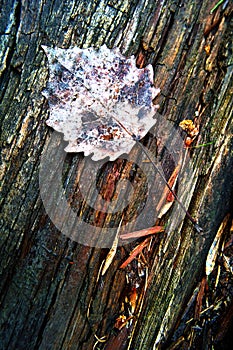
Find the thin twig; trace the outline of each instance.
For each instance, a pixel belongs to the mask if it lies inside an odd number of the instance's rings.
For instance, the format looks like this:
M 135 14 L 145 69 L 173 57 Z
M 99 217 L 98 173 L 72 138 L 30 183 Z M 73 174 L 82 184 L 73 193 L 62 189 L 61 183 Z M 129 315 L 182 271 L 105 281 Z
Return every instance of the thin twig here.
M 134 260 L 137 255 L 147 246 L 149 242 L 149 238 L 146 238 L 144 241 L 134 248 L 130 254 L 130 255 L 124 262 L 120 267 L 120 269 L 124 269 L 130 262 Z

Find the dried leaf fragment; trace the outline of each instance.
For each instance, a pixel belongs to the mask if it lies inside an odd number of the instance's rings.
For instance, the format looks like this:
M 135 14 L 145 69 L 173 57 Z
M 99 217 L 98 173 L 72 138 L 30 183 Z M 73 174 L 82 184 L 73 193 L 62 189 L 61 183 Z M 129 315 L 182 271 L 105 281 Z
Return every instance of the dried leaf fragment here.
M 146 228 L 148 229 L 143 229 L 138 231 L 134 231 L 129 233 L 123 234 L 119 237 L 124 240 L 134 238 L 138 238 L 153 234 L 158 233 L 164 232 L 164 226 L 153 226 L 155 227 Z
M 174 196 L 167 186 L 166 186 L 158 204 L 156 209 L 158 212 L 158 218 L 160 218 L 164 215 L 165 215 L 172 205 L 174 200 Z M 179 163 L 174 170 L 169 180 L 168 181 L 169 186 L 174 190 L 178 176 L 181 166 L 181 164 Z
M 185 143 L 186 146 L 189 147 L 197 136 L 199 132 L 198 127 L 196 127 L 192 120 L 188 119 L 186 119 L 179 123 L 179 126 L 187 133 L 187 137 Z
M 199 319 L 200 318 L 200 314 L 202 309 L 203 300 L 205 292 L 206 287 L 207 285 L 206 276 L 202 278 L 197 296 L 197 298 L 195 308 L 195 319 Z
M 216 260 L 219 252 L 219 248 L 223 233 L 224 233 L 224 231 L 229 219 L 229 214 L 226 215 L 226 216 L 219 227 L 215 237 L 209 250 L 206 261 L 206 268 L 205 266 L 206 271 L 206 275 L 209 276 L 213 270 L 215 266 Z
M 149 238 L 146 238 L 145 240 L 134 248 L 130 254 L 130 256 L 124 261 L 125 262 L 121 264 L 120 269 L 124 269 L 129 263 L 135 259 L 138 254 L 142 252 L 142 251 L 149 243 Z
M 102 270 L 102 276 L 104 275 L 111 264 L 116 253 L 119 239 L 119 232 L 122 224 L 123 218 L 124 217 L 122 217 L 117 230 L 116 235 L 112 244 L 112 246 L 108 253 L 104 264 Z
M 49 62 L 49 81 L 44 96 L 49 100 L 50 114 L 47 124 L 55 130 L 64 134 L 64 140 L 70 142 L 64 151 L 71 152 L 84 152 L 85 157 L 93 153 L 92 160 L 98 160 L 109 156 L 112 161 L 122 154 L 130 151 L 135 143 L 133 136 L 137 139 L 142 138 L 155 123 L 154 116 L 158 106 L 153 104 L 153 100 L 160 91 L 153 86 L 153 70 L 151 65 L 141 69 L 136 68 L 134 56 L 127 58 L 122 55 L 118 49 L 109 50 L 104 44 L 97 52 L 94 48 L 82 49 L 76 47 L 69 49 L 54 48 L 43 46 Z
M 120 315 L 116 320 L 114 326 L 115 328 L 120 330 L 126 326 L 127 324 L 133 317 L 132 315 L 128 317 L 127 317 L 124 315 Z

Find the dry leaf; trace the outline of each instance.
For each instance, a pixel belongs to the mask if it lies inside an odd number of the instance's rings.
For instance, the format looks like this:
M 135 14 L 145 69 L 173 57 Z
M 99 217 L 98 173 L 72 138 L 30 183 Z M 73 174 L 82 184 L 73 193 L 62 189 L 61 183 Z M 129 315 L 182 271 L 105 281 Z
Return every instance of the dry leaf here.
M 192 120 L 186 119 L 188 120 L 183 120 L 179 125 L 182 129 L 186 131 L 187 135 L 187 137 L 185 143 L 186 146 L 189 147 L 197 136 L 199 132 L 199 131 L 198 127 L 196 127 Z
M 116 253 L 119 239 L 119 234 L 123 219 L 123 215 L 122 217 L 119 224 L 114 240 L 112 244 L 112 246 L 107 255 L 104 265 L 102 269 L 102 276 L 104 275 L 111 264 Z
M 143 229 L 138 231 L 134 231 L 129 233 L 123 234 L 119 237 L 124 240 L 134 238 L 138 238 L 153 234 L 158 233 L 164 232 L 164 226 L 153 226 L 155 227 L 146 228 L 148 229 Z
M 156 209 L 158 213 L 158 218 L 161 218 L 165 215 L 172 205 L 174 200 L 174 196 L 167 186 L 165 186 L 163 193 L 157 206 Z M 169 186 L 173 189 L 174 189 L 178 176 L 180 170 L 181 164 L 179 163 L 174 170 L 169 180 L 168 181 Z
M 118 234 L 116 235 L 111 248 L 110 251 L 109 251 L 104 264 L 101 274 L 102 276 L 104 275 L 111 264 L 115 255 L 117 250 L 118 240 L 119 239 Z
M 195 319 L 199 319 L 200 318 L 200 314 L 202 310 L 203 299 L 205 292 L 205 291 L 207 284 L 206 277 L 203 277 L 201 282 L 200 284 L 199 291 L 198 291 L 196 303 L 195 308 Z
M 98 160 L 109 156 L 112 161 L 122 154 L 130 152 L 135 143 L 135 139 L 140 140 L 155 123 L 154 116 L 158 107 L 151 102 L 160 91 L 153 86 L 153 70 L 151 64 L 141 70 L 136 67 L 134 56 L 127 58 L 122 55 L 118 49 L 109 50 L 104 44 L 97 52 L 94 48 L 82 49 L 75 47 L 71 49 L 54 48 L 42 46 L 49 60 L 49 81 L 43 95 L 49 100 L 50 114 L 47 124 L 55 130 L 64 134 L 64 140 L 70 142 L 64 151 L 71 152 L 84 152 L 85 157 L 93 153 L 92 160 Z
M 206 275 L 209 276 L 213 270 L 215 266 L 216 260 L 219 252 L 219 248 L 220 242 L 226 226 L 228 222 L 229 218 L 229 214 L 227 214 L 225 218 L 223 220 L 218 230 L 211 246 L 208 253 L 206 261 L 206 268 L 205 266 L 206 271 Z

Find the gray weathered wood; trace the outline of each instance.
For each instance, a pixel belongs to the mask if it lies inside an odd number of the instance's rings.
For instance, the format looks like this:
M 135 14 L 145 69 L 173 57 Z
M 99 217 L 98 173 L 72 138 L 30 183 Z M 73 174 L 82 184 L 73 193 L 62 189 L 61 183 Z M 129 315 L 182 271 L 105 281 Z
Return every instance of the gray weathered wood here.
M 172 333 L 186 303 L 203 274 L 204 264 L 208 250 L 219 225 L 230 208 L 232 189 L 232 62 L 230 40 L 232 30 L 231 5 L 221 6 L 211 15 L 212 1 L 195 2 L 114 0 L 86 1 L 31 1 L 4 0 L 1 5 L 0 23 L 1 33 L 0 71 L 1 127 L 1 236 L 0 240 L 1 262 L 1 320 L 0 349 L 92 349 L 98 337 L 109 336 L 108 343 L 98 343 L 98 348 L 127 349 L 127 336 L 132 330 L 113 331 L 115 319 L 120 315 L 121 304 L 127 287 L 124 270 L 119 270 L 120 265 L 128 255 L 128 251 L 120 247 L 107 273 L 97 281 L 100 267 L 107 254 L 107 250 L 84 246 L 70 240 L 56 229 L 44 209 L 39 192 L 39 169 L 41 156 L 49 141 L 51 132 L 45 123 L 49 113 L 45 98 L 41 94 L 48 77 L 48 69 L 41 45 L 54 45 L 66 48 L 76 45 L 82 47 L 99 46 L 105 43 L 110 47 L 118 46 L 124 54 L 136 54 L 138 65 L 153 64 L 155 75 L 155 86 L 161 88 L 161 94 L 156 102 L 160 104 L 160 113 L 164 118 L 173 122 L 176 128 L 182 119 L 194 119 L 195 111 L 200 111 L 196 121 L 200 128 L 197 144 L 212 142 L 209 146 L 192 149 L 190 153 L 193 164 L 193 173 L 180 179 L 179 189 L 183 194 L 181 200 L 204 229 L 198 234 L 186 219 L 175 230 L 176 217 L 175 212 L 167 217 L 170 221 L 169 231 L 160 236 L 160 241 L 149 256 L 148 288 L 142 299 L 129 349 L 159 349 Z M 82 155 L 68 155 L 64 167 L 69 195 L 75 189 L 76 170 L 82 159 Z M 135 199 L 132 211 L 146 198 L 139 188 L 134 194 Z M 130 171 L 130 165 L 117 161 L 117 167 L 122 174 Z M 153 153 L 156 144 L 149 136 L 145 141 Z M 57 143 L 63 138 L 58 136 Z M 106 179 L 104 172 L 101 178 Z

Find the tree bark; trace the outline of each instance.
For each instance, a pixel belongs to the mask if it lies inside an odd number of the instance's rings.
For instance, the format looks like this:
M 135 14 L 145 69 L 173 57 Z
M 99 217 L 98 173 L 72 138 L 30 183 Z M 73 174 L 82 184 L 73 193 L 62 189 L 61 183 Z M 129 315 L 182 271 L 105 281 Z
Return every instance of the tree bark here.
M 0 349 L 132 349 L 136 350 L 168 348 L 186 305 L 204 275 L 206 257 L 219 226 L 230 209 L 233 185 L 232 172 L 233 165 L 232 150 L 232 60 L 230 42 L 232 30 L 232 5 L 226 2 L 210 13 L 215 3 L 206 0 L 198 3 L 190 1 L 130 1 L 124 0 L 74 1 L 31 1 L 3 0 L 1 7 L 0 97 L 1 101 L 1 239 L 0 243 L 1 255 L 1 323 Z M 74 46 L 85 47 L 98 47 L 104 44 L 111 48 L 117 46 L 124 55 L 135 54 L 139 68 L 152 63 L 154 70 L 155 84 L 162 92 L 156 101 L 160 106 L 159 114 L 177 128 L 182 119 L 193 119 L 199 128 L 199 134 L 192 145 L 206 145 L 186 150 L 192 165 L 192 172 L 183 172 L 179 182 L 180 199 L 198 221 L 203 231 L 198 233 L 186 217 L 179 225 L 176 210 L 169 212 L 162 223 L 169 222 L 167 230 L 151 239 L 151 248 L 145 248 L 145 276 L 138 276 L 138 261 L 134 261 L 125 269 L 119 268 L 130 252 L 142 239 L 119 247 L 109 268 L 104 276 L 99 276 L 102 263 L 106 258 L 108 250 L 83 245 L 66 237 L 55 226 L 44 208 L 40 195 L 39 172 L 42 154 L 48 145 L 52 132 L 45 123 L 49 113 L 47 103 L 42 94 L 48 78 L 47 60 L 40 45 L 56 46 L 66 48 Z M 77 171 L 82 165 L 83 154 L 70 154 L 65 158 L 63 178 L 68 197 L 74 201 L 77 211 L 84 206 L 75 196 L 77 185 Z M 103 193 L 107 193 L 111 184 L 110 177 L 117 170 L 123 178 L 132 171 L 132 164 L 123 160 L 107 163 L 99 175 L 98 181 Z M 122 304 L 126 309 L 136 288 L 137 299 L 133 316 L 121 330 L 113 327 L 122 312 Z M 134 193 L 128 211 L 133 215 L 146 200 L 146 179 L 142 180 Z M 155 155 L 157 145 L 154 137 L 148 134 L 142 142 Z M 104 223 L 119 222 L 121 212 L 114 216 L 108 215 Z M 166 176 L 171 173 L 171 164 L 164 160 L 163 166 Z M 59 146 L 63 138 L 58 134 L 53 142 Z M 140 169 L 134 172 L 135 183 L 140 180 Z M 148 228 L 148 223 L 142 222 L 140 228 Z M 99 227 L 103 217 L 97 215 Z M 53 158 L 59 157 L 58 151 L 54 151 Z M 56 176 L 52 168 L 51 177 Z M 128 282 L 126 275 L 133 279 Z

